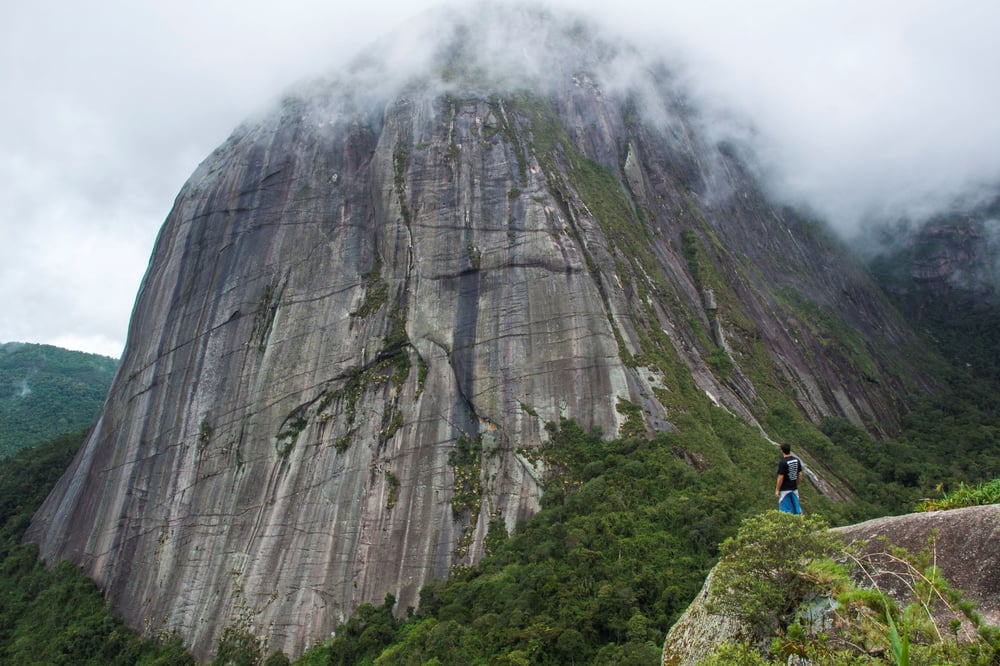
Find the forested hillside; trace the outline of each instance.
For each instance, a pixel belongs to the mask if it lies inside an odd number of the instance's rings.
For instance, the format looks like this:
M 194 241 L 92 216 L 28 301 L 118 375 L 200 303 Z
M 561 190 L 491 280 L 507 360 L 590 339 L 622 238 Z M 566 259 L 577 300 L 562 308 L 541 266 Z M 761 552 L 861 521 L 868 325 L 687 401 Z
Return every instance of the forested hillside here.
M 11 342 L 0 344 L 0 457 L 8 456 L 19 450 L 40 444 L 60 435 L 86 427 L 93 423 L 107 394 L 117 367 L 117 361 L 107 357 L 44 345 Z

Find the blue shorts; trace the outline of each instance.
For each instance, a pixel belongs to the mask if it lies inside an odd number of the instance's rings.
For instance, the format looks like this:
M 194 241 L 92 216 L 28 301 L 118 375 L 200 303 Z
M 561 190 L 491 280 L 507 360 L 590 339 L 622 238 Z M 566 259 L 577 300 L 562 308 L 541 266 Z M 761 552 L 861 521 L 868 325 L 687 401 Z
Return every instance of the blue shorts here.
M 797 489 L 790 491 L 781 491 L 778 504 L 778 508 L 782 512 L 793 514 L 800 514 L 802 513 L 799 501 Z

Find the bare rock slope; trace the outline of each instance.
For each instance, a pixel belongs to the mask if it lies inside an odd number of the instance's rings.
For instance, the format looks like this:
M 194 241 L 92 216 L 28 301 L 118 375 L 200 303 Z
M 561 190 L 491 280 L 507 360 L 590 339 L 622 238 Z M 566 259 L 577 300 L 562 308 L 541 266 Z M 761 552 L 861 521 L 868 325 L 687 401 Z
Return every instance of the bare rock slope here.
M 478 557 L 491 521 L 508 528 L 537 510 L 543 468 L 527 454 L 546 438 L 545 423 L 569 417 L 615 436 L 624 420 L 622 406 L 637 407 L 646 430 L 669 430 L 676 372 L 688 373 L 708 398 L 753 424 L 767 406 L 757 380 L 786 392 L 811 419 L 838 414 L 859 425 L 892 429 L 905 409 L 905 387 L 919 380 L 904 358 L 912 339 L 867 277 L 819 227 L 770 204 L 735 153 L 709 143 L 664 70 L 645 67 L 643 94 L 625 91 L 601 79 L 599 58 L 612 58 L 615 50 L 589 48 L 575 28 L 565 30 L 574 65 L 543 67 L 551 81 L 532 89 L 483 83 L 487 65 L 455 74 L 456 63 L 489 63 L 462 50 L 493 42 L 462 38 L 433 75 L 384 100 L 332 83 L 287 98 L 276 112 L 240 128 L 197 169 L 180 193 L 160 233 L 136 304 L 121 367 L 96 429 L 36 517 L 29 534 L 48 561 L 78 561 L 132 626 L 178 630 L 199 657 L 209 654 L 226 624 L 249 623 L 292 656 L 324 637 L 359 604 L 394 594 L 400 610 L 416 605 L 422 584 Z M 816 311 L 839 323 L 841 339 L 819 324 Z

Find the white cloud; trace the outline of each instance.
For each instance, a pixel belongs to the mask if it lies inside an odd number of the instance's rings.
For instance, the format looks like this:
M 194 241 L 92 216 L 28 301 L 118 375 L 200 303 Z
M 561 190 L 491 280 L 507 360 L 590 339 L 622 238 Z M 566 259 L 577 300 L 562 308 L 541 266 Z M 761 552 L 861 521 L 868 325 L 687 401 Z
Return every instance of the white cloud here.
M 45 342 L 116 355 L 124 340 L 129 314 L 158 229 L 187 175 L 234 127 L 297 81 L 335 72 L 378 37 L 400 26 L 413 33 L 421 23 L 410 19 L 437 3 L 226 0 L 155 2 L 38 0 L 6 7 L 0 29 L 0 84 L 6 102 L 0 106 L 0 339 Z M 965 0 L 943 3 L 926 0 L 810 0 L 610 2 L 552 0 L 549 6 L 582 12 L 613 33 L 627 34 L 645 55 L 660 54 L 686 62 L 685 80 L 720 121 L 726 111 L 751 120 L 715 124 L 720 132 L 753 125 L 757 147 L 780 194 L 807 203 L 848 233 L 873 212 L 926 210 L 982 185 L 1000 182 L 1000 127 L 996 80 L 1000 59 L 993 34 L 1000 23 L 1000 2 Z M 410 44 L 382 42 L 376 48 L 397 53 L 399 63 L 420 59 Z M 491 5 L 462 5 L 473 12 Z M 521 52 L 503 54 L 518 63 Z

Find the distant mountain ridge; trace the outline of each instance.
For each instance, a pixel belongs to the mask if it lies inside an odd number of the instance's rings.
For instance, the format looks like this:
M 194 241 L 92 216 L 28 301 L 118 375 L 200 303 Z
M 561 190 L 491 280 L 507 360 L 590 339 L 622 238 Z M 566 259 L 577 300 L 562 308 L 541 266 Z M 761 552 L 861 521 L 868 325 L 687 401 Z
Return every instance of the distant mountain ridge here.
M 109 389 L 118 365 L 117 359 L 40 344 L 9 342 L 0 344 L 0 456 L 6 457 L 22 449 L 38 445 L 66 433 L 90 426 L 95 421 Z

